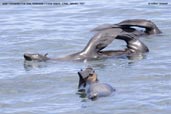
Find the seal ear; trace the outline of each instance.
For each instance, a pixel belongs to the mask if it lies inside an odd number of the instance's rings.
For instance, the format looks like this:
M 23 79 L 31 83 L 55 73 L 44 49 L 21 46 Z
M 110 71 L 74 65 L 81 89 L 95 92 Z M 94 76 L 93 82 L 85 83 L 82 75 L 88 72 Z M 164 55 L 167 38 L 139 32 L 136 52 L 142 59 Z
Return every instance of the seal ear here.
M 47 53 L 43 56 L 47 57 L 48 53 Z

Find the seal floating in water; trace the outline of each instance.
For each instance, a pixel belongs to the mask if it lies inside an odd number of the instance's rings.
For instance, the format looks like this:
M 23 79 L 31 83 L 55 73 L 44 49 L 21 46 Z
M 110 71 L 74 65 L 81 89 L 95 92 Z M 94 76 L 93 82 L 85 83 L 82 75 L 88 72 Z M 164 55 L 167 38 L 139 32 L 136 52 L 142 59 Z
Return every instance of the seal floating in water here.
M 155 24 L 151 21 L 143 19 L 134 19 L 130 20 L 126 20 L 121 22 L 117 24 L 111 24 L 99 26 L 92 30 L 98 32 L 90 39 L 88 43 L 82 51 L 63 57 L 59 58 L 49 58 L 46 56 L 40 54 L 36 54 L 39 56 L 35 57 L 34 58 L 35 54 L 24 54 L 25 61 L 26 60 L 36 60 L 40 61 L 53 60 L 81 60 L 98 59 L 110 57 L 115 56 L 125 55 L 129 57 L 138 53 L 144 53 L 149 51 L 148 47 L 138 39 L 139 36 L 144 35 L 158 34 L 161 33 L 161 32 Z M 127 46 L 128 47 L 124 50 L 113 50 L 103 51 L 103 49 L 107 47 L 110 43 L 111 44 L 114 39 L 124 40 L 126 42 Z M 145 28 L 145 31 L 140 31 L 133 28 L 134 26 L 137 27 Z
M 115 29 L 113 32 L 109 32 L 109 30 L 105 31 L 97 33 L 91 40 L 90 38 L 90 40 L 86 46 L 82 51 L 60 58 L 50 58 L 44 55 L 38 54 L 27 54 L 29 53 L 24 54 L 25 61 L 26 60 L 30 61 L 33 60 L 41 61 L 52 60 L 83 60 L 98 59 L 110 57 L 114 56 L 118 56 L 123 55 L 130 56 L 136 53 L 144 53 L 149 51 L 148 47 L 137 38 L 138 37 L 132 34 L 121 34 L 116 35 L 113 33 L 117 31 Z M 127 45 L 125 50 L 117 50 L 103 51 L 103 49 L 107 47 L 114 39 L 124 40 L 125 41 Z M 118 31 L 122 32 L 121 29 L 118 29 Z
M 84 70 L 82 70 L 78 72 L 79 78 L 79 83 L 78 87 L 79 91 L 81 88 L 81 90 L 85 89 L 86 96 L 90 99 L 93 100 L 97 99 L 99 97 L 105 97 L 110 95 L 116 90 L 113 87 L 108 84 L 104 83 L 100 83 L 98 79 L 97 80 L 97 75 L 93 69 L 94 68 L 88 67 Z

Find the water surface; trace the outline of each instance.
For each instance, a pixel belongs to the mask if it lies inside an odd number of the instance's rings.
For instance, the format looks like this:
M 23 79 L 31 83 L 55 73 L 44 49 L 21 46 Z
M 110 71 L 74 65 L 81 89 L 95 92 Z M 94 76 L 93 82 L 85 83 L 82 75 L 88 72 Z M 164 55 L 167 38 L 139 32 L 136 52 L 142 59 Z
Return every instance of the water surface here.
M 1 0 L 0 11 L 0 75 L 0 114 L 60 114 L 88 114 L 101 113 L 105 114 L 109 113 L 122 114 L 171 114 L 171 53 L 170 48 L 171 44 L 170 40 L 171 34 L 171 29 L 170 25 L 171 21 L 171 3 L 167 0 L 155 0 L 156 3 L 165 2 L 169 4 L 165 5 L 148 5 L 148 3 L 154 1 L 134 0 L 128 0 L 126 3 L 119 0 L 110 1 L 110 0 L 101 1 L 91 0 L 77 0 L 78 3 L 82 2 L 85 4 L 79 5 L 7 5 L 3 5 L 1 3 L 15 1 L 13 0 Z M 117 23 L 125 19 L 134 19 L 136 18 L 142 18 L 151 20 L 164 32 L 160 35 L 156 35 L 144 37 L 140 39 L 149 47 L 150 51 L 144 59 L 140 60 L 128 60 L 123 58 L 119 59 L 111 59 L 83 62 L 68 62 L 50 61 L 46 63 L 36 64 L 31 68 L 25 68 L 24 63 L 23 54 L 27 52 L 37 53 L 49 53 L 49 57 L 59 57 L 80 51 L 94 34 L 89 31 L 98 25 L 108 23 Z M 90 64 L 96 71 L 101 82 L 105 82 L 110 84 L 116 89 L 116 93 L 111 96 L 99 99 L 95 101 L 84 100 L 77 95 L 78 77 L 76 72 L 85 67 Z M 111 45 L 110 48 L 122 49 L 126 47 L 124 42 L 115 40 Z M 70 0 L 58 1 L 52 0 L 51 2 L 65 2 L 67 3 L 74 2 Z M 50 2 L 48 0 L 43 0 L 39 2 Z M 26 0 L 26 2 L 35 2 L 32 0 Z M 24 2 L 21 0 L 14 0 L 17 2 Z

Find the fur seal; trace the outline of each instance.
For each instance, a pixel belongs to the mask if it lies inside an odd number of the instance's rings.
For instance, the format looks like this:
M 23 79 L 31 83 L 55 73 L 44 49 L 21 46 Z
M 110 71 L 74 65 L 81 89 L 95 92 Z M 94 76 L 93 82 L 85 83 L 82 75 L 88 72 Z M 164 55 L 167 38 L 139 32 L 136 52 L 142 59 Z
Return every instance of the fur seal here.
M 93 69 L 94 68 L 88 67 L 84 70 L 82 70 L 78 72 L 79 78 L 78 92 L 80 89 L 83 90 L 83 88 L 86 95 L 89 99 L 94 100 L 98 98 L 99 97 L 105 97 L 110 95 L 116 90 L 113 87 L 108 84 L 104 83 L 100 83 L 98 79 L 97 80 L 97 75 Z
M 99 26 L 92 30 L 97 32 L 89 41 L 88 43 L 82 51 L 63 57 L 59 58 L 49 58 L 46 56 L 39 54 L 24 54 L 25 61 L 26 60 L 36 60 L 40 61 L 53 60 L 80 60 L 99 59 L 114 56 L 126 55 L 127 56 L 135 55 L 135 53 L 144 53 L 149 51 L 148 47 L 142 42 L 138 39 L 139 36 L 144 35 L 158 34 L 162 32 L 158 29 L 158 28 L 152 21 L 143 19 L 134 19 L 130 20 L 126 20 L 119 22 L 121 23 L 113 24 L 107 24 Z M 127 46 L 128 47 L 124 50 L 113 50 L 103 51 L 103 49 L 107 47 L 110 43 L 111 44 L 114 39 L 124 40 L 126 42 Z M 145 28 L 145 31 L 140 31 L 133 28 L 131 27 L 138 27 Z M 37 57 L 33 57 L 36 55 L 37 55 Z
M 76 53 L 60 58 L 50 58 L 44 55 L 38 54 L 24 54 L 25 61 L 26 60 L 36 60 L 40 61 L 53 60 L 83 60 L 98 59 L 105 58 L 113 56 L 119 56 L 124 54 L 125 55 L 129 54 L 129 56 L 133 53 L 144 53 L 149 51 L 148 47 L 142 42 L 133 34 L 127 33 L 123 31 L 119 28 L 115 29 L 110 29 L 104 30 L 95 34 L 89 41 L 88 43 L 82 51 Z M 111 44 L 114 39 L 117 39 L 125 41 L 127 45 L 127 48 L 124 50 L 117 50 L 103 51 L 103 49 L 107 47 L 110 43 Z

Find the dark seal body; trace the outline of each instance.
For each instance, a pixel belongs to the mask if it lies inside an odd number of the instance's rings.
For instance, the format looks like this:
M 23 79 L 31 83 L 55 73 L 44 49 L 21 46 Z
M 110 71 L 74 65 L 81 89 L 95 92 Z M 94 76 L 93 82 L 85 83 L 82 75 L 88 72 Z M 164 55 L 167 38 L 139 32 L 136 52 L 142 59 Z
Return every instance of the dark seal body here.
M 38 54 L 24 54 L 25 61 L 26 60 L 30 60 L 28 61 L 35 60 L 39 61 L 54 60 L 59 60 L 63 61 L 70 60 L 84 60 L 97 59 L 106 58 L 114 56 L 121 56 L 123 55 L 128 56 L 137 55 L 145 53 L 149 51 L 148 47 L 142 42 L 139 40 L 139 36 L 145 35 L 158 34 L 162 32 L 159 29 L 152 21 L 143 19 L 132 19 L 130 20 L 126 20 L 119 22 L 121 23 L 113 24 L 107 24 L 99 26 L 93 29 L 92 31 L 96 31 L 97 32 L 89 41 L 85 48 L 79 52 L 65 56 L 66 57 L 54 58 L 50 58 L 44 55 Z M 125 41 L 127 45 L 125 46 L 128 47 L 124 50 L 109 50 L 103 51 L 104 47 L 105 48 L 112 43 L 114 39 L 117 39 Z M 143 28 L 146 30 L 144 31 L 140 31 L 132 27 L 138 27 Z

